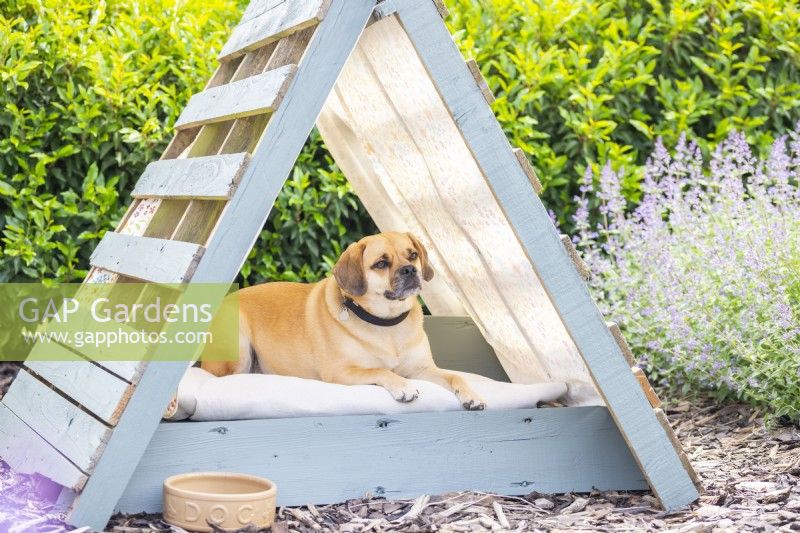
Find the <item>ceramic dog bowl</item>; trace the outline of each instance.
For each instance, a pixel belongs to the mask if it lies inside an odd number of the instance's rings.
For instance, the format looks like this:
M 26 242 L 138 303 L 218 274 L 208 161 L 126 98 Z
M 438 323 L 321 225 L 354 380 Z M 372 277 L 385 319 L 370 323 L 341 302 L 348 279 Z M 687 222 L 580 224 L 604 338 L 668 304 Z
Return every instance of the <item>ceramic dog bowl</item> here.
M 208 522 L 225 529 L 239 529 L 250 524 L 263 528 L 270 526 L 274 521 L 276 509 L 275 505 L 277 488 L 270 480 L 250 475 L 220 472 L 198 472 L 176 475 L 165 479 L 163 489 L 164 519 L 169 523 L 191 531 L 212 532 Z

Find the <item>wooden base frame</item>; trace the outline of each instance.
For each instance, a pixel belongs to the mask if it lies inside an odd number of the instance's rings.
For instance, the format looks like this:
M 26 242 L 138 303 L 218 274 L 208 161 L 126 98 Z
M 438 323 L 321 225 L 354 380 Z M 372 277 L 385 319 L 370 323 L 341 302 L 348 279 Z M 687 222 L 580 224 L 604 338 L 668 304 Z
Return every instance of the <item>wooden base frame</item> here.
M 207 470 L 234 471 L 269 477 L 278 485 L 278 505 L 295 505 L 339 502 L 369 494 L 392 499 L 470 489 L 505 494 L 585 492 L 595 489 L 646 490 L 648 485 L 606 407 L 568 407 L 476 412 L 434 412 L 387 416 L 369 415 L 216 422 L 161 423 L 117 505 L 118 512 L 160 512 L 163 478 L 176 473 Z

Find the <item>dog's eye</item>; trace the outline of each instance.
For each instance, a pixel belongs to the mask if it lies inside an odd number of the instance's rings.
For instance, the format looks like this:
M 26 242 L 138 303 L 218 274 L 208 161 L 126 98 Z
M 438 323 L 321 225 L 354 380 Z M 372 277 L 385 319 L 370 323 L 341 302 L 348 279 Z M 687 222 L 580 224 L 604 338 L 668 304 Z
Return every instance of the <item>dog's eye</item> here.
M 411 252 L 409 255 L 409 260 L 416 260 L 418 257 L 418 253 L 416 252 Z
M 388 262 L 384 260 L 380 260 L 373 265 L 373 268 L 380 269 L 388 268 L 389 264 Z

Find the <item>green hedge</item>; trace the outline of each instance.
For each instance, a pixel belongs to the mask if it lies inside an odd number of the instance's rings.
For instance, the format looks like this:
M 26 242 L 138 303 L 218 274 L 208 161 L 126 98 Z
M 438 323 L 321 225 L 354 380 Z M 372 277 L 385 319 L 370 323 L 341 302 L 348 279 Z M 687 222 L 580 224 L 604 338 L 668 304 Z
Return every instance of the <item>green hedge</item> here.
M 0 14 L 0 191 L 0 281 L 56 279 L 73 281 L 84 275 L 90 253 L 102 233 L 115 225 L 124 211 L 130 189 L 148 162 L 158 157 L 171 136 L 169 127 L 193 92 L 201 88 L 214 69 L 213 52 L 220 47 L 239 13 L 234 1 L 179 2 L 163 0 L 111 1 L 106 2 L 7 0 Z
M 611 161 L 615 169 L 624 167 L 623 184 L 627 199 L 638 201 L 643 164 L 658 136 L 671 147 L 684 131 L 706 151 L 724 139 L 733 128 L 746 133 L 748 141 L 765 151 L 774 139 L 773 134 L 791 130 L 800 113 L 800 12 L 795 2 L 750 0 L 554 0 L 546 1 L 520 0 L 452 0 L 450 24 L 464 54 L 475 58 L 498 98 L 493 107 L 512 143 L 523 148 L 530 156 L 546 189 L 543 197 L 569 229 L 578 182 L 588 163 L 598 173 L 605 161 Z
M 792 2 L 764 3 L 754 0 L 672 2 L 561 0 L 542 2 L 511 0 L 452 0 L 449 24 L 466 56 L 476 57 L 498 99 L 493 108 L 513 143 L 523 148 L 530 156 L 546 188 L 544 197 L 563 222 L 569 221 L 578 180 L 586 165 L 610 160 L 623 167 L 624 190 L 629 200 L 637 201 L 643 161 L 658 135 L 671 145 L 683 129 L 708 149 L 735 127 L 746 132 L 750 141 L 763 148 L 772 141 L 771 133 L 790 129 L 800 107 L 800 16 Z M 140 0 L 103 2 L 6 0 L 0 13 L 0 280 L 79 279 L 85 271 L 89 254 L 102 233 L 115 224 L 126 206 L 130 189 L 147 162 L 157 158 L 171 136 L 170 126 L 191 94 L 201 89 L 215 64 L 214 57 L 242 8 L 233 0 L 188 1 Z M 248 282 L 270 279 L 314 279 L 326 270 L 343 245 L 373 228 L 315 134 L 311 139 L 243 271 Z

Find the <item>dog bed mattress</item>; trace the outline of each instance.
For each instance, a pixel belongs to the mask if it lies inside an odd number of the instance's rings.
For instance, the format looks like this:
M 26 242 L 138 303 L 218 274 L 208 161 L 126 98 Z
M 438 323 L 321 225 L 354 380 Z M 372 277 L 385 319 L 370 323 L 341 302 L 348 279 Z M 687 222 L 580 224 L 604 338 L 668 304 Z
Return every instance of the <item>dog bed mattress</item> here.
M 454 394 L 440 386 L 426 381 L 412 380 L 421 395 L 412 402 L 402 403 L 394 400 L 384 388 L 372 385 L 342 385 L 301 378 L 263 374 L 239 374 L 217 378 L 201 368 L 192 367 L 187 370 L 180 384 L 176 395 L 163 417 L 170 420 L 190 419 L 200 421 L 230 420 L 366 414 L 394 414 L 435 411 L 462 410 L 461 406 Z M 554 401 L 567 392 L 567 385 L 562 383 L 515 384 L 499 382 L 478 375 L 460 372 L 486 401 L 487 409 L 535 408 L 539 402 Z

